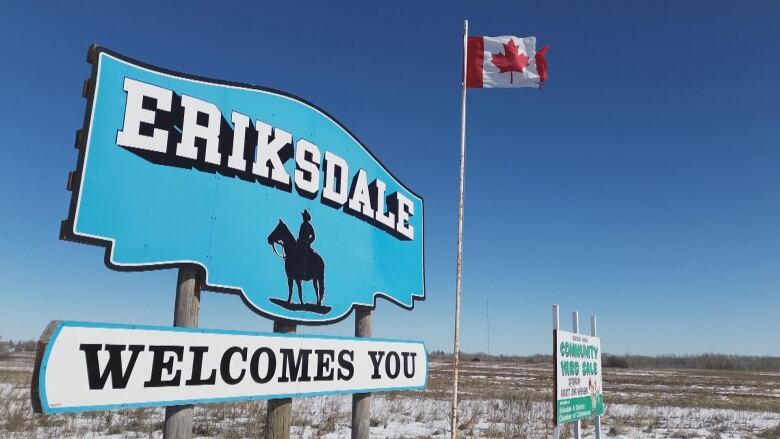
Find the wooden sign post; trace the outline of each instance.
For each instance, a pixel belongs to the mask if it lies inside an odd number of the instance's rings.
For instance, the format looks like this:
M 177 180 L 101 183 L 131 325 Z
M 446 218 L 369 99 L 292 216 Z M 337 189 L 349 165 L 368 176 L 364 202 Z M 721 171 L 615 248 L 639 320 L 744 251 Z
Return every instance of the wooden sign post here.
M 352 420 L 351 435 L 352 439 L 368 439 L 370 431 L 371 401 L 371 393 L 357 393 L 352 395 Z M 360 306 L 355 308 L 355 337 L 372 337 L 371 307 Z
M 265 432 L 265 439 L 290 439 L 290 434 L 291 414 L 292 402 L 292 398 L 268 399 Z M 273 327 L 274 333 L 295 333 L 297 324 L 285 321 L 276 320 Z
M 198 279 L 198 267 L 194 265 L 188 265 L 180 268 L 178 274 L 174 316 L 174 327 L 197 327 L 198 323 L 200 299 L 200 283 Z M 164 432 L 163 439 L 188 439 L 192 437 L 193 414 L 193 404 L 170 406 L 166 407 Z

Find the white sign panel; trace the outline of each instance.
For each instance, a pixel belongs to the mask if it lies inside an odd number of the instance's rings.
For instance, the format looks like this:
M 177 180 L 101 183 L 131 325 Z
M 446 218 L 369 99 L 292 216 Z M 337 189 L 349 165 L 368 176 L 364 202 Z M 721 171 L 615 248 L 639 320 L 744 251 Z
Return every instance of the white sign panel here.
M 603 414 L 603 401 L 600 338 L 558 330 L 554 330 L 555 362 L 555 417 L 555 424 L 559 425 Z
M 277 398 L 339 393 L 354 393 L 424 389 L 427 381 L 427 356 L 423 342 L 285 334 L 272 334 L 190 328 L 155 327 L 77 322 L 58 322 L 36 368 L 37 383 L 33 383 L 33 398 L 39 398 L 41 412 L 52 413 Z

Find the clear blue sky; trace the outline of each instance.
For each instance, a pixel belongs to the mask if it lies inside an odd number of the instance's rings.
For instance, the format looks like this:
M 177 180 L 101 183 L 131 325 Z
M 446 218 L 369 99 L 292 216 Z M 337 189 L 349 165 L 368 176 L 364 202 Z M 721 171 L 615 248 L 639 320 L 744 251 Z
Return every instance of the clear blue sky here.
M 141 273 L 114 273 L 103 265 L 103 248 L 58 241 L 59 224 L 66 216 L 70 195 L 65 189 L 67 173 L 75 167 L 74 133 L 81 125 L 85 104 L 80 95 L 82 82 L 90 73 L 84 54 L 92 41 L 143 61 L 183 72 L 274 87 L 315 102 L 348 126 L 396 175 L 426 199 L 427 297 L 412 313 L 381 301 L 374 319 L 375 336 L 425 339 L 429 349 L 451 350 L 453 329 L 462 20 L 469 18 L 473 35 L 536 35 L 540 44 L 549 44 L 550 80 L 545 90 L 476 90 L 469 93 L 463 305 L 463 350 L 487 350 L 486 307 L 490 299 L 491 349 L 494 353 L 536 353 L 550 350 L 551 304 L 560 303 L 567 329 L 570 311 L 579 309 L 584 327 L 590 314 L 597 313 L 604 350 L 617 353 L 683 353 L 714 352 L 780 355 L 777 336 L 780 293 L 780 2 L 508 2 L 355 2 L 282 2 L 201 5 L 135 2 L 131 5 L 4 2 L 0 8 L 0 203 L 0 334 L 5 339 L 36 338 L 50 319 L 63 319 L 171 325 L 176 274 L 173 270 Z M 272 324 L 248 310 L 237 296 L 203 293 L 200 326 L 268 331 Z M 349 334 L 352 318 L 333 326 L 309 328 L 305 332 Z

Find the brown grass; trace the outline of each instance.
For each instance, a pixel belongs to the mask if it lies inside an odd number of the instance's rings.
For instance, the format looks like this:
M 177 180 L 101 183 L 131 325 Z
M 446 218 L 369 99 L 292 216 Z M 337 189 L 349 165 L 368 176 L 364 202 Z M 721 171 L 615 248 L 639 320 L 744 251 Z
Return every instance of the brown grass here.
M 760 438 L 769 439 L 780 439 L 780 424 L 777 424 L 776 426 L 765 430 L 758 435 Z
M 622 435 L 636 430 L 649 434 L 660 429 L 678 437 L 685 437 L 698 429 L 706 428 L 713 439 L 722 433 L 733 432 L 734 419 L 696 411 L 699 407 L 722 408 L 780 413 L 780 399 L 772 395 L 780 385 L 780 374 L 755 372 L 669 369 L 661 371 L 609 368 L 604 370 L 607 407 L 602 423 L 604 432 L 611 436 Z M 488 360 L 464 363 L 461 372 L 459 429 L 462 437 L 523 438 L 550 436 L 552 368 L 547 364 Z M 0 382 L 10 385 L 0 389 L 0 437 L 27 437 L 84 436 L 90 433 L 148 437 L 163 429 L 164 409 L 146 409 L 46 416 L 31 414 L 29 388 L 33 355 L 29 353 L 14 353 L 5 361 L 0 361 Z M 451 364 L 433 361 L 429 371 L 429 390 L 412 393 L 389 393 L 381 396 L 383 410 L 373 410 L 370 425 L 389 438 L 398 434 L 390 424 L 402 419 L 420 424 L 431 436 L 446 436 L 449 430 L 447 401 L 451 390 Z M 266 401 L 195 406 L 194 435 L 229 438 L 263 437 L 265 425 Z M 343 399 L 326 397 L 294 404 L 292 420 L 297 432 L 306 436 L 321 437 L 348 429 L 350 413 Z M 780 424 L 761 432 L 746 424 L 738 431 L 746 437 L 780 438 Z M 692 419 L 671 420 L 664 407 L 687 407 Z M 639 405 L 636 410 L 610 413 L 609 408 L 614 402 Z M 568 427 L 563 427 L 561 437 L 571 437 Z M 583 422 L 583 429 L 593 429 L 589 422 Z
M 606 403 L 614 403 L 657 406 L 715 408 L 755 411 L 780 412 L 780 398 L 774 397 L 772 392 L 780 387 L 780 374 L 774 373 L 719 370 L 668 369 L 660 371 L 605 368 L 603 372 L 606 391 L 605 396 Z M 484 394 L 499 400 L 508 400 L 521 392 L 531 401 L 549 401 L 551 397 L 552 377 L 552 366 L 548 364 L 537 364 L 489 361 L 462 363 L 459 388 L 462 392 L 461 399 L 482 398 Z M 425 396 L 444 399 L 450 396 L 451 388 L 451 364 L 438 362 L 429 371 L 429 386 Z

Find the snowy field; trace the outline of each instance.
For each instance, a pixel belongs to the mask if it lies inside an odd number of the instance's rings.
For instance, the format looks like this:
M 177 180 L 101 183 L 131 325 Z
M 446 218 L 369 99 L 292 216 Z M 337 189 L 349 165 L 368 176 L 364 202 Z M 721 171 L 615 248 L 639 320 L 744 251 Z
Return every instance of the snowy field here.
M 780 438 L 780 374 L 690 370 L 652 370 L 604 369 L 606 409 L 601 426 L 606 437 L 643 438 Z M 459 429 L 461 437 L 496 438 L 550 438 L 552 410 L 549 401 L 552 370 L 549 365 L 500 362 L 465 362 L 463 371 Z M 31 354 L 16 354 L 0 361 L 0 438 L 160 438 L 164 412 L 163 408 L 45 416 L 31 413 L 29 398 L 32 358 Z M 450 364 L 432 362 L 428 391 L 375 395 L 372 401 L 371 434 L 373 438 L 449 438 L 449 409 Z M 195 408 L 194 437 L 262 438 L 266 406 L 263 401 L 242 403 L 201 405 Z M 293 400 L 292 438 L 350 438 L 351 397 L 336 396 L 298 399 Z M 593 437 L 593 422 L 583 422 L 584 437 Z M 570 432 L 565 429 L 562 437 L 570 437 Z

